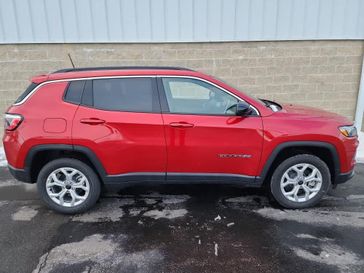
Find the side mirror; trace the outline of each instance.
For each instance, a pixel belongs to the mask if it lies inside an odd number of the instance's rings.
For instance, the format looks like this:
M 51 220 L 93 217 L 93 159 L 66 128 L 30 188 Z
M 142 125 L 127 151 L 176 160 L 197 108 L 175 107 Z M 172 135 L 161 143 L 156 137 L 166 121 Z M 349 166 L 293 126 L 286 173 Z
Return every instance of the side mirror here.
M 236 104 L 236 115 L 239 116 L 246 116 L 252 113 L 252 109 L 251 109 L 250 105 L 245 102 L 241 101 Z

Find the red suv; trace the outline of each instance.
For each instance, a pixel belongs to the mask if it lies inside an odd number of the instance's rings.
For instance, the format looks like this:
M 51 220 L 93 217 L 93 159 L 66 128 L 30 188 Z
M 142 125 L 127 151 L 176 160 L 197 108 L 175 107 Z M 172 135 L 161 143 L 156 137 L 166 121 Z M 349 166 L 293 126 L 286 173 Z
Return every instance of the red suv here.
M 34 77 L 30 86 L 5 113 L 5 132 L 3 140 L 10 171 L 17 180 L 37 184 L 40 195 L 49 207 L 63 213 L 80 213 L 92 207 L 98 199 L 102 186 L 143 183 L 231 183 L 253 187 L 268 186 L 272 195 L 279 204 L 287 208 L 302 208 L 316 205 L 331 186 L 344 182 L 352 177 L 358 143 L 356 130 L 352 123 L 344 117 L 317 109 L 289 104 L 281 105 L 272 101 L 252 98 L 220 80 L 190 69 L 167 67 L 107 67 L 66 69 L 49 74 Z

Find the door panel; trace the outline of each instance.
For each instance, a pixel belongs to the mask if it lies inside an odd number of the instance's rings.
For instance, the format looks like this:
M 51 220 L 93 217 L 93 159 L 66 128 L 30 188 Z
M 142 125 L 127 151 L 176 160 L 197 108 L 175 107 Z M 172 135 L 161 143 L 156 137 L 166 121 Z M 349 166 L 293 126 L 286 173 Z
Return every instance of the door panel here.
M 236 116 L 236 106 L 240 99 L 215 85 L 195 78 L 171 77 L 164 77 L 158 80 L 162 106 L 164 111 L 163 115 L 167 146 L 167 178 L 172 179 L 174 173 L 201 173 L 230 174 L 256 176 L 260 159 L 263 140 L 262 125 L 262 120 L 255 110 L 251 115 L 246 117 Z
M 257 171 L 261 153 L 262 145 L 262 123 L 260 117 L 238 117 L 186 115 L 170 114 L 164 114 L 165 129 L 166 133 L 168 157 L 167 173 L 214 173 L 237 174 L 255 176 Z M 175 122 L 193 124 L 193 127 L 178 127 L 170 126 L 170 124 Z
M 96 154 L 106 170 L 107 174 L 112 175 L 122 174 L 134 172 L 165 172 L 166 164 L 166 150 L 162 118 L 160 113 L 142 113 L 120 112 L 107 111 L 80 106 L 74 118 L 73 133 L 74 144 L 90 147 Z M 91 120 L 101 120 L 105 122 L 100 123 L 90 123 L 86 121 Z

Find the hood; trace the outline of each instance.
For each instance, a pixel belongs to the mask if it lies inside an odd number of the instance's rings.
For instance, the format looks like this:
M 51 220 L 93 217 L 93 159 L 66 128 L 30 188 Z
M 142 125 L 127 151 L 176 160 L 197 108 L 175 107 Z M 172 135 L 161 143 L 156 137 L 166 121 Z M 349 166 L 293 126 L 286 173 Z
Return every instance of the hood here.
M 344 125 L 349 125 L 353 123 L 348 119 L 338 114 L 323 110 L 317 108 L 300 105 L 288 104 L 284 104 L 282 105 L 283 109 L 281 111 L 288 114 L 302 118 L 315 119 L 319 118 L 322 119 L 330 120 L 334 120 Z

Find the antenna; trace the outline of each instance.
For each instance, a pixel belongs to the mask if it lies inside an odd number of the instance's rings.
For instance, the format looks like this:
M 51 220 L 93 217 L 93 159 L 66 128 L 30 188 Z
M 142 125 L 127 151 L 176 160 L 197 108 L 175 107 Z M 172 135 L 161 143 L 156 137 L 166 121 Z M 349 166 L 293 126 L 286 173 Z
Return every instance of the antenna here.
M 68 53 L 68 56 L 73 68 L 75 68 L 75 66 L 70 53 Z

